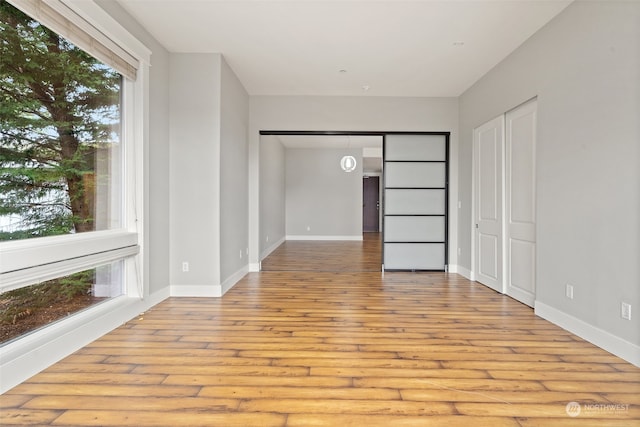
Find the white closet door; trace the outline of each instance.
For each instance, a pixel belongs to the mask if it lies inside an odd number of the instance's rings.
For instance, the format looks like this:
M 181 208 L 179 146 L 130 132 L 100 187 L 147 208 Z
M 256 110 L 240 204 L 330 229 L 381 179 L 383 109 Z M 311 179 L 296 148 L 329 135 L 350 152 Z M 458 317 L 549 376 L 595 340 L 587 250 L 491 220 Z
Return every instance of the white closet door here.
M 475 262 L 476 280 L 499 292 L 504 293 L 503 276 L 503 243 L 502 222 L 503 162 L 502 158 L 504 139 L 504 116 L 499 116 L 474 130 L 473 138 L 474 152 L 475 215 Z
M 535 178 L 537 102 L 533 100 L 511 111 L 506 114 L 506 201 L 506 266 L 507 294 L 532 307 L 535 301 L 536 283 L 535 277 L 536 229 L 536 197 Z

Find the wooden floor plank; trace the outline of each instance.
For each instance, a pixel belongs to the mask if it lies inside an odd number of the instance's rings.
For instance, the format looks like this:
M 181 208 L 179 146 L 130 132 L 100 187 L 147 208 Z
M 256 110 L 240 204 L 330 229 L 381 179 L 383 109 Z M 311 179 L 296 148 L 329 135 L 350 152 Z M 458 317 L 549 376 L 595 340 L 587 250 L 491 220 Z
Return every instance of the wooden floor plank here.
M 297 376 L 251 376 L 249 375 L 237 376 L 204 375 L 199 374 L 197 375 L 169 375 L 163 384 L 166 385 L 188 385 L 207 386 L 212 385 L 216 386 L 221 385 L 231 386 L 236 385 L 243 386 L 266 387 L 276 386 L 307 387 L 352 387 L 352 381 L 350 378 L 338 377 L 319 377 Z
M 371 358 L 364 358 L 360 359 L 348 358 L 341 359 L 337 358 L 283 358 L 279 359 L 272 359 L 271 365 L 276 366 L 300 366 L 327 367 L 336 368 L 340 367 L 355 368 L 386 368 L 423 369 L 435 369 L 442 368 L 441 362 L 433 360 L 410 360 L 394 358 L 375 359 Z
M 570 418 L 566 416 L 561 416 L 557 418 L 545 417 L 519 419 L 520 427 L 547 427 L 551 426 L 574 427 L 638 427 L 638 419 L 622 419 L 600 418 L 583 418 L 585 417 Z
M 399 391 L 394 389 L 372 388 L 338 387 L 320 387 L 308 386 L 302 387 L 286 386 L 277 386 L 261 387 L 224 385 L 226 386 L 204 386 L 198 396 L 207 397 L 234 399 L 321 399 L 325 400 L 332 399 L 363 400 L 400 400 L 401 396 Z
M 546 389 L 541 383 L 536 381 L 489 380 L 485 379 L 436 378 L 406 378 L 384 377 L 366 377 L 354 379 L 354 385 L 358 387 L 390 387 L 400 389 L 404 388 L 425 389 L 449 389 L 471 391 L 510 391 L 514 392 L 527 391 L 540 391 Z
M 480 416 L 496 416 L 515 417 L 538 418 L 560 418 L 567 415 L 566 404 L 514 403 L 485 403 L 457 402 L 455 406 L 458 412 L 463 415 Z M 586 410 L 588 404 L 582 404 L 582 409 L 578 416 L 582 419 L 593 418 L 601 418 L 606 411 L 607 418 L 634 420 L 640 420 L 640 408 L 631 407 L 624 410 L 594 410 L 590 411 Z M 600 403 L 591 406 L 605 408 L 606 404 Z
M 0 409 L 8 408 L 17 407 L 23 406 L 26 402 L 32 399 L 34 397 L 27 395 L 10 395 L 6 394 L 8 395 L 3 395 L 2 399 L 0 399 Z
M 420 415 L 451 415 L 456 413 L 453 404 L 446 402 L 433 402 L 427 405 L 422 402 L 415 402 L 396 400 L 365 400 L 343 399 L 250 399 L 240 402 L 239 410 L 246 412 L 274 412 L 281 413 L 285 412 L 290 414 L 299 413 L 349 414 L 361 414 L 365 415 L 376 414 L 415 416 Z
M 640 383 L 636 374 L 634 375 L 632 381 L 619 382 L 609 381 L 585 381 L 565 380 L 561 381 L 557 380 L 553 381 L 543 381 L 544 386 L 548 389 L 553 391 L 576 392 L 586 392 L 592 390 L 597 390 L 601 393 L 640 393 Z
M 130 411 L 133 407 L 138 411 L 157 411 L 161 412 L 170 411 L 209 411 L 213 412 L 234 411 L 238 408 L 240 400 L 231 398 L 219 398 L 213 399 L 201 397 L 159 397 L 141 396 L 137 397 L 129 396 L 69 396 L 49 395 L 35 397 L 22 407 L 30 409 L 53 410 L 109 410 Z
M 414 378 L 418 376 L 424 378 L 459 378 L 463 379 L 470 378 L 490 378 L 486 371 L 478 370 L 446 369 L 426 369 L 404 368 L 382 368 L 368 367 L 364 368 L 360 367 L 312 367 L 309 375 L 320 376 L 347 377 L 376 377 L 385 376 Z
M 552 362 L 536 361 L 536 363 L 532 363 L 525 361 L 498 361 L 456 360 L 449 360 L 441 362 L 442 366 L 451 369 L 484 369 L 490 371 L 498 370 L 523 372 L 524 371 L 551 371 L 574 372 L 584 373 L 585 372 L 616 372 L 615 368 L 606 364 L 590 363 L 584 363 L 576 364 L 560 362 Z
M 135 397 L 143 395 L 158 397 L 184 397 L 197 395 L 201 388 L 197 386 L 171 386 L 163 385 L 159 387 L 142 386 L 125 384 L 113 385 L 75 384 L 72 385 L 64 383 L 48 384 L 28 381 L 17 386 L 0 396 L 0 401 L 4 399 L 4 396 L 15 394 L 23 394 L 35 396 L 52 395 L 89 396 L 93 395 L 100 396 L 130 396 Z
M 522 371 L 500 370 L 490 370 L 489 373 L 491 377 L 499 379 L 512 379 L 516 380 L 520 379 L 553 380 L 597 381 L 618 382 L 627 382 L 633 385 L 637 385 L 640 380 L 640 376 L 636 373 L 610 372 L 587 372 L 586 370 L 581 372 L 576 371 L 572 372 L 566 371 Z
M 0 411 L 0 425 L 4 426 L 17 425 L 49 425 L 53 422 L 63 413 L 62 411 L 44 410 L 37 410 L 21 409 L 7 408 Z
M 505 391 L 469 391 L 453 389 L 433 388 L 435 389 L 404 389 L 399 391 L 404 400 L 411 400 L 427 402 L 432 401 L 464 402 L 511 403 L 553 403 L 565 405 L 569 402 L 576 401 L 587 403 L 600 403 L 604 402 L 609 403 L 609 401 L 603 401 L 603 397 L 596 393 L 574 393 L 539 391 L 525 391 L 521 392 Z
M 134 354 L 129 356 L 121 355 L 111 357 L 104 362 L 105 366 L 132 366 L 129 364 L 136 364 L 131 372 L 142 373 L 153 373 L 154 367 L 183 367 L 185 371 L 194 372 L 188 367 L 193 366 L 199 367 L 206 366 L 266 366 L 274 364 L 271 358 L 241 358 L 236 356 L 222 356 L 216 355 L 214 351 L 207 355 L 207 353 L 189 354 L 183 354 L 175 353 L 176 355 L 167 356 L 154 352 L 142 353 L 139 355 Z M 167 373 L 166 368 L 157 369 L 157 373 Z
M 256 426 L 273 427 L 286 426 L 286 416 L 281 414 L 265 413 L 244 413 L 226 412 L 222 413 L 204 412 L 189 412 L 184 410 L 173 412 L 161 411 L 124 411 L 104 410 L 100 411 L 90 410 L 68 410 L 57 419 L 53 425 L 78 426 L 117 426 L 140 427 L 165 427 L 170 426 L 209 427 L 213 426 L 236 427 Z
M 3 425 L 128 426 L 427 426 L 531 427 L 554 425 L 581 426 L 637 426 L 640 422 L 640 369 L 536 316 L 530 308 L 479 284 L 449 273 L 379 272 L 379 242 L 369 238 L 361 242 L 331 242 L 330 246 L 299 241 L 265 263 L 274 270 L 248 274 L 222 298 L 169 298 L 124 325 L 0 396 L 0 421 Z M 565 410 L 571 401 L 580 404 L 584 412 L 573 419 Z
M 363 415 L 310 414 L 292 414 L 288 416 L 287 427 L 360 427 L 364 426 L 377 427 L 431 427 L 435 426 L 442 427 L 520 427 L 520 423 L 512 418 L 502 417 L 467 417 L 458 415 L 448 416 L 437 415 L 428 417 L 424 416 Z

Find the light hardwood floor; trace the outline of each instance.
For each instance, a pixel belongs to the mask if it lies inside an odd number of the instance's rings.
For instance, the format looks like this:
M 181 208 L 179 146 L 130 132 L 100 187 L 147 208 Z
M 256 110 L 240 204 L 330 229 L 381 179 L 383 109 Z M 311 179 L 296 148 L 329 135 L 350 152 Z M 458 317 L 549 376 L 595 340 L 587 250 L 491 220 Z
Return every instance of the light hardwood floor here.
M 171 298 L 1 396 L 0 425 L 128 426 L 483 426 L 640 426 L 640 369 L 535 316 L 530 308 L 452 273 L 382 273 L 373 271 L 332 271 L 331 266 L 320 267 L 320 259 L 335 260 L 341 244 L 335 243 L 330 253 L 313 251 L 324 246 L 306 243 L 303 252 L 318 262 L 317 271 L 296 271 L 295 263 L 271 268 L 285 270 L 249 274 L 221 299 Z M 573 418 L 566 413 L 569 402 L 579 402 L 581 413 Z M 350 248 L 339 257 L 346 264 Z
M 286 241 L 261 262 L 262 271 L 339 271 L 345 272 L 381 271 L 381 238 L 380 233 L 363 233 L 363 241 Z

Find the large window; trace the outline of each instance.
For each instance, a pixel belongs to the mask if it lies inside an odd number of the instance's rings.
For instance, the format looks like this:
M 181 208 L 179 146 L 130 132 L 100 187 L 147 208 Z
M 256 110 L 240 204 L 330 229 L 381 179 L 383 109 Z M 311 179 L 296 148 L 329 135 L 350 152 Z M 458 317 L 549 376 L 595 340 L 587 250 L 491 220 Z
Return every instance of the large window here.
M 143 296 L 139 263 L 135 258 L 141 243 L 141 194 L 140 171 L 141 131 L 134 119 L 140 118 L 140 81 L 137 77 L 137 60 L 60 0 L 0 0 L 0 307 L 3 313 L 0 324 L 5 340 L 14 338 L 17 332 L 27 332 L 95 304 L 120 295 Z M 61 316 L 45 315 L 46 310 L 57 312 Z
M 1 88 L 0 131 L 0 241 L 118 228 L 121 220 L 121 167 L 120 140 L 122 75 L 3 0 L 0 4 L 0 30 L 2 37 L 0 48 L 0 84 Z

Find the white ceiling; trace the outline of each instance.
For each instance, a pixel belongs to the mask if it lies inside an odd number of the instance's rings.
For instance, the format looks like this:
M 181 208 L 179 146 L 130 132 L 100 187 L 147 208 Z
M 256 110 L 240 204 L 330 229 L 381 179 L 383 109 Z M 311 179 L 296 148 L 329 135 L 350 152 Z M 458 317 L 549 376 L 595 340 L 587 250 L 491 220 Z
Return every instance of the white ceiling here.
M 458 96 L 569 4 L 571 0 L 335 0 L 117 0 L 170 52 L 202 52 L 221 53 L 251 95 L 438 96 Z

